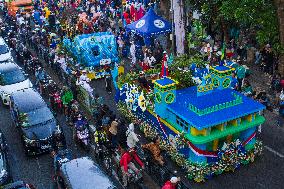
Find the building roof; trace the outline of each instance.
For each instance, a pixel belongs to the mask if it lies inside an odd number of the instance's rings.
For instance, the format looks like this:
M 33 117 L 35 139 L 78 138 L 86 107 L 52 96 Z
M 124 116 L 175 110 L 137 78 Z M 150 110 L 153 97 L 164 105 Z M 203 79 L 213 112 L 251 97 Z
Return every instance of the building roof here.
M 227 102 L 233 100 L 234 100 L 234 96 L 230 93 L 232 92 L 230 89 L 230 92 L 224 92 L 224 90 L 215 90 L 209 95 L 202 95 L 194 97 L 194 100 L 191 100 L 189 103 L 200 109 L 202 109 Z M 192 87 L 188 89 L 188 94 L 182 94 L 184 98 L 192 98 L 192 95 L 197 93 L 197 87 Z
M 166 77 L 160 79 L 158 79 L 153 82 L 157 84 L 161 87 L 163 87 L 175 84 L 178 83 L 176 81 L 170 78 Z
M 249 114 L 263 110 L 265 106 L 237 92 L 230 89 L 219 90 L 217 89 L 213 90 L 213 92 L 202 96 L 197 96 L 196 90 L 196 86 L 188 88 L 179 90 L 176 91 L 176 102 L 172 104 L 168 105 L 168 110 L 181 117 L 191 125 L 199 130 L 220 124 Z M 198 116 L 198 114 L 194 112 L 189 109 L 189 104 L 192 104 L 198 108 L 202 109 L 220 104 L 231 101 L 234 97 L 234 93 L 242 97 L 242 103 L 210 113 Z

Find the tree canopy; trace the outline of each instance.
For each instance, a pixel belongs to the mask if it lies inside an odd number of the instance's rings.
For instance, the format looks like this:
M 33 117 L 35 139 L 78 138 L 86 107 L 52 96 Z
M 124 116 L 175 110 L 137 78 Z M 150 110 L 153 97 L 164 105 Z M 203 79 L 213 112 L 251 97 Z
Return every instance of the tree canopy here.
M 277 15 L 276 8 L 272 0 L 213 0 L 209 1 L 205 0 L 189 0 L 188 2 L 191 7 L 195 10 L 199 10 L 203 15 L 203 20 L 207 24 L 213 24 L 221 26 L 229 29 L 231 27 L 247 28 L 252 29 L 256 32 L 256 39 L 259 44 L 262 45 L 266 43 L 271 43 L 275 47 L 279 46 L 279 33 Z

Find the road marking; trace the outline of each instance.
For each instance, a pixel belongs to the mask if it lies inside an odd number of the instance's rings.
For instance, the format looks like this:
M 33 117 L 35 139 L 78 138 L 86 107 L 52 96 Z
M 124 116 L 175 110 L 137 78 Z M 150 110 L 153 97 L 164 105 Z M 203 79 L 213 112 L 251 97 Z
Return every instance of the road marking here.
M 280 153 L 265 145 L 264 148 L 265 148 L 269 151 L 278 156 L 281 158 L 284 158 L 284 155 Z

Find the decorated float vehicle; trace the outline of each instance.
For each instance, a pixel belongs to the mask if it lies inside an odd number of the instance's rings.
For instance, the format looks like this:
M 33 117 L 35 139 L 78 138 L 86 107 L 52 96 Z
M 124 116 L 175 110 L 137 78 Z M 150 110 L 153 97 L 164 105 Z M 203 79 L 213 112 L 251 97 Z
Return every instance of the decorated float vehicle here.
M 234 68 L 223 65 L 219 65 L 209 68 L 209 73 L 203 75 L 202 82 L 197 86 L 192 86 L 187 88 L 177 89 L 179 82 L 167 76 L 161 77 L 153 81 L 154 87 L 149 94 L 138 91 L 134 85 L 126 84 L 122 86 L 119 92 L 119 109 L 126 117 L 132 121 L 137 122 L 140 129 L 148 138 L 154 138 L 158 135 L 162 138 L 161 147 L 167 151 L 171 158 L 180 166 L 186 170 L 188 178 L 193 179 L 198 182 L 202 181 L 215 175 L 220 174 L 224 171 L 232 171 L 238 168 L 242 164 L 246 164 L 253 161 L 255 156 L 260 154 L 262 150 L 262 143 L 256 139 L 257 128 L 266 121 L 261 112 L 266 108 L 263 105 L 253 100 L 230 88 Z M 153 103 L 151 106 L 151 97 Z
M 106 73 L 105 68 L 108 67 L 112 67 L 113 64 L 118 63 L 119 60 L 118 55 L 116 41 L 115 36 L 108 32 L 100 32 L 96 33 L 77 35 L 72 42 L 68 37 L 63 40 L 63 44 L 66 49 L 75 59 L 82 67 L 89 71 L 88 76 L 91 79 L 96 79 L 104 77 Z
M 8 14 L 11 16 L 16 17 L 16 13 L 18 10 L 22 10 L 23 11 L 22 14 L 24 14 L 32 11 L 33 9 L 33 1 L 31 0 L 11 0 L 13 1 L 8 1 L 7 4 Z

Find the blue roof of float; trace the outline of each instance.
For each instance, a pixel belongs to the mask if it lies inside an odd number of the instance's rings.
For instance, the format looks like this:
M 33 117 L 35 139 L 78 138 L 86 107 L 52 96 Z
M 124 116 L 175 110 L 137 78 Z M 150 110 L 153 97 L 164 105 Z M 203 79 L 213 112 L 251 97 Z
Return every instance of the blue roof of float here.
M 217 65 L 219 66 L 214 66 L 213 69 L 220 71 L 225 71 L 233 69 L 227 66 L 221 65 Z
M 160 85 L 164 86 L 172 84 L 176 83 L 175 82 L 175 81 L 167 77 L 164 77 L 164 78 L 156 80 L 155 82 L 156 82 Z
M 168 106 L 168 110 L 181 117 L 191 125 L 199 130 L 220 124 L 249 114 L 263 110 L 266 107 L 256 101 L 241 94 L 233 90 L 229 89 L 220 90 L 216 89 L 209 93 L 198 97 L 196 92 L 197 88 L 196 86 L 188 88 L 179 90 L 176 91 L 176 102 Z M 194 112 L 189 109 L 189 103 L 200 109 L 202 109 L 220 104 L 231 101 L 235 99 L 232 93 L 234 93 L 242 97 L 242 103 L 237 105 L 214 112 L 200 116 Z

